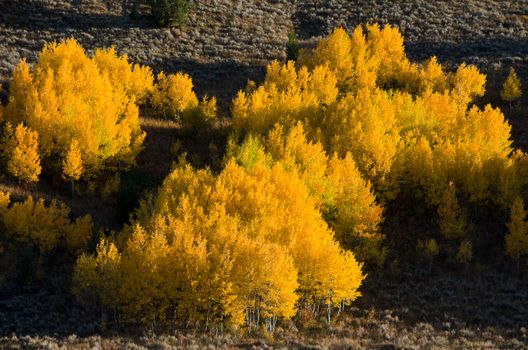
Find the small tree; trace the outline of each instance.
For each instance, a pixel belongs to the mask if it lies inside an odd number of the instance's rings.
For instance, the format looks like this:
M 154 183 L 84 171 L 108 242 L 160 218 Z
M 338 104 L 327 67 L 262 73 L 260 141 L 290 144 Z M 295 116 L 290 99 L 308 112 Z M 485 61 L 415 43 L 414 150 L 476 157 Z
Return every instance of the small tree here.
M 514 69 L 510 68 L 509 74 L 506 80 L 503 85 L 501 93 L 501 98 L 505 101 L 509 102 L 510 108 L 510 112 L 511 110 L 513 101 L 519 99 L 522 95 L 521 82 Z
M 299 41 L 295 31 L 291 30 L 288 34 L 288 41 L 286 45 L 286 48 L 287 60 L 291 60 L 296 61 L 298 57 L 300 48 Z
M 523 199 L 517 198 L 514 202 L 511 209 L 510 220 L 507 224 L 510 233 L 505 237 L 506 245 L 506 250 L 509 256 L 519 264 L 520 257 L 528 252 L 528 224 L 525 219 L 527 213 L 524 207 Z
M 454 184 L 450 182 L 446 189 L 444 191 L 441 198 L 441 202 L 438 209 L 438 222 L 441 233 L 446 239 L 453 240 L 463 238 L 466 232 L 466 217 L 464 209 L 460 206 L 456 196 L 455 188 Z
M 79 180 L 81 176 L 84 169 L 78 140 L 74 139 L 71 143 L 68 151 L 63 161 L 62 166 L 62 174 L 64 179 L 69 179 L 71 182 L 72 197 L 74 194 L 74 181 Z
M 8 172 L 16 178 L 27 183 L 37 182 L 42 169 L 41 167 L 38 146 L 38 133 L 26 127 L 21 122 L 14 130 L 10 123 L 7 123 L 5 127 L 2 142 L 2 151 L 4 156 L 7 161 L 6 166 Z

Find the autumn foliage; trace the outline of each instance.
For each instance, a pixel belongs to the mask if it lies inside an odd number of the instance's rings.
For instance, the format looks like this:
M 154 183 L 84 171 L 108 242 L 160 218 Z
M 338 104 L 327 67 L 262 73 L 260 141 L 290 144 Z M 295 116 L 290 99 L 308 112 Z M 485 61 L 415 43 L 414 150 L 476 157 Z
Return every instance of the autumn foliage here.
M 68 155 L 72 142 L 77 142 L 84 168 L 83 175 L 93 177 L 103 168 L 109 166 L 133 164 L 135 156 L 140 150 L 145 135 L 140 129 L 137 103 L 144 98 L 153 88 L 151 69 L 128 63 L 126 56 L 117 56 L 114 49 L 96 51 L 92 57 L 88 57 L 76 41 L 72 39 L 63 42 L 46 44 L 32 68 L 23 60 L 14 71 L 9 90 L 9 101 L 4 112 L 4 119 L 14 125 L 23 124 L 38 134 L 38 152 L 44 166 L 49 169 L 61 169 L 62 159 Z
M 4 128 L 4 134 L 1 141 L 1 148 L 3 155 L 5 165 L 8 172 L 17 179 L 26 182 L 37 182 L 42 169 L 41 164 L 38 147 L 38 133 L 24 126 L 21 122 L 15 128 L 8 122 Z
M 180 123 L 183 128 L 195 131 L 198 129 L 209 126 L 216 117 L 216 97 L 208 98 L 206 95 L 200 102 L 193 89 L 193 83 L 191 78 L 188 74 L 179 73 L 166 75 L 162 72 L 157 75 L 157 82 L 150 97 L 150 101 L 157 117 L 170 119 Z
M 403 37 L 395 27 L 366 24 L 348 33 L 339 27 L 312 50 L 301 50 L 296 61 L 269 63 L 262 84 L 251 83 L 232 100 L 231 108 L 232 123 L 224 154 L 211 169 L 191 166 L 182 155 L 156 192 L 145 194 L 122 231 L 102 233 L 90 249 L 93 226 L 90 216 L 74 219 L 65 205 L 32 198 L 12 202 L 9 195 L 0 193 L 0 219 L 4 240 L 13 244 L 28 244 L 46 255 L 64 249 L 76 257 L 72 290 L 80 302 L 124 321 L 158 322 L 218 329 L 223 327 L 274 330 L 277 323 L 307 312 L 316 319 L 322 307 L 330 324 L 333 313 L 357 299 L 367 272 L 383 270 L 392 259 L 427 265 L 430 273 L 437 262 L 467 267 L 473 260 L 506 255 L 517 262 L 528 254 L 528 226 L 525 207 L 528 180 L 528 158 L 512 146 L 511 128 L 500 109 L 475 103 L 485 92 L 486 77 L 474 66 L 462 64 L 448 73 L 434 56 L 423 63 L 411 62 L 405 53 Z M 102 191 L 105 198 L 119 186 L 120 169 L 132 167 L 146 137 L 139 124 L 139 106 L 152 118 L 168 119 L 188 136 L 210 126 L 217 116 L 216 98 L 197 97 L 190 75 L 181 73 L 153 75 L 149 68 L 130 64 L 126 56 L 117 56 L 115 49 L 97 50 L 90 58 L 74 40 L 46 45 L 32 68 L 23 60 L 13 74 L 7 107 L 0 109 L 3 126 L 0 159 L 10 176 L 24 182 L 36 182 L 41 174 L 57 174 L 73 183 L 93 179 L 103 172 L 112 172 Z M 519 97 L 518 79 L 511 73 L 502 96 L 509 102 Z
M 270 63 L 264 83 L 248 92 L 240 92 L 232 103 L 233 123 L 237 134 L 264 137 L 279 123 L 286 133 L 301 124 L 308 142 L 320 144 L 323 151 L 340 161 L 348 160 L 359 173 L 349 170 L 341 179 L 361 178 L 370 183 L 375 203 L 383 203 L 387 212 L 401 223 L 411 220 L 416 229 L 432 232 L 428 237 L 413 237 L 406 232 L 401 237 L 396 233 L 403 228 L 391 227 L 393 243 L 402 248 L 401 243 L 414 245 L 434 239 L 441 243 L 439 248 L 453 251 L 453 259 L 463 261 L 474 255 L 471 241 L 477 228 L 472 222 L 480 218 L 469 215 L 481 211 L 503 212 L 520 193 L 526 181 L 519 176 L 525 156 L 514 151 L 511 145 L 510 126 L 499 109 L 488 106 L 480 108 L 472 104 L 474 98 L 484 95 L 486 78 L 476 67 L 462 64 L 454 72 L 446 73 L 434 57 L 422 64 L 409 61 L 404 51 L 402 35 L 391 26 L 379 27 L 376 23 L 358 27 L 350 34 L 338 28 L 312 51 L 301 51 L 297 62 Z M 339 234 L 340 226 L 327 215 L 328 220 Z M 340 201 L 337 211 L 344 211 L 347 205 Z M 348 232 L 358 235 L 356 228 L 348 228 Z M 357 242 L 347 242 L 353 250 Z M 338 235 L 346 247 L 347 240 Z M 429 215 L 436 220 L 426 220 Z
M 75 275 L 78 296 L 88 300 L 94 299 L 107 308 L 115 308 L 127 316 L 139 319 L 170 318 L 176 316 L 177 320 L 203 324 L 208 323 L 255 326 L 264 321 L 271 329 L 277 317 L 291 318 L 298 307 L 322 303 L 333 306 L 351 302 L 359 296 L 358 288 L 364 278 L 360 265 L 351 253 L 343 250 L 333 238 L 333 234 L 319 212 L 308 188 L 298 174 L 280 163 L 269 164 L 263 156 L 250 165 L 241 166 L 232 158 L 221 173 L 217 176 L 206 170 L 194 170 L 188 165 L 182 165 L 170 174 L 151 203 L 144 203 L 131 228 L 123 233 L 116 243 L 102 241 L 95 256 L 80 256 Z

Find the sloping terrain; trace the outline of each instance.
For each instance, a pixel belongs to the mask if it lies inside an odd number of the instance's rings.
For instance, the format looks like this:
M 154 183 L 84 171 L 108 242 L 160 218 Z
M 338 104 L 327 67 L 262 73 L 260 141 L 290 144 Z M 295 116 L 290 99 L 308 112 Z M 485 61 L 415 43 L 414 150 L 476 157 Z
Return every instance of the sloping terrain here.
M 496 89 L 510 66 L 514 66 L 528 86 L 528 0 L 513 1 L 403 0 L 388 1 L 328 0 L 195 0 L 188 24 L 185 28 L 155 28 L 144 18 L 130 18 L 131 1 L 111 0 L 0 0 L 0 82 L 6 84 L 16 64 L 24 56 L 31 63 L 46 42 L 74 36 L 87 50 L 114 45 L 120 53 L 127 53 L 131 60 L 149 65 L 156 71 L 185 71 L 191 74 L 199 94 L 217 95 L 226 112 L 231 97 L 250 80 L 262 79 L 266 63 L 274 59 L 284 59 L 288 32 L 293 28 L 304 44 L 309 45 L 338 25 L 351 29 L 362 23 L 373 21 L 397 25 L 407 38 L 406 47 L 412 58 L 420 60 L 436 54 L 449 68 L 463 61 L 476 64 L 489 74 L 492 95 L 486 99 L 497 103 Z M 482 274 L 476 270 L 466 276 L 439 270 L 431 274 L 423 270 L 384 276 L 383 283 L 372 279 L 362 289 L 363 295 L 331 330 L 308 324 L 300 333 L 293 325 L 282 325 L 275 342 L 224 335 L 215 338 L 178 331 L 175 335 L 131 334 L 129 338 L 112 334 L 116 325 L 111 325 L 105 330 L 99 314 L 88 314 L 66 290 L 58 294 L 54 288 L 29 288 L 22 291 L 17 287 L 0 289 L 0 348 L 141 348 L 158 349 L 183 348 L 256 348 L 339 349 L 483 348 L 524 349 L 528 347 L 528 298 L 526 281 L 498 273 Z M 176 125 L 154 120 L 141 120 L 148 133 L 145 149 L 138 161 L 142 168 L 127 175 L 130 182 L 140 182 L 139 188 L 155 188 L 168 172 L 179 136 Z M 96 212 L 101 224 L 113 228 L 115 209 L 102 202 L 65 199 L 75 212 Z M 517 142 L 526 138 L 528 128 L 522 110 L 510 118 Z M 225 140 L 220 126 L 217 134 L 197 137 L 204 147 L 219 145 Z M 131 208 L 126 206 L 121 218 L 125 221 Z M 118 329 L 126 331 L 127 324 Z
M 476 64 L 486 71 L 512 66 L 521 69 L 521 75 L 525 78 L 528 59 L 528 1 L 494 1 L 490 0 L 470 1 L 443 0 L 439 1 L 414 1 L 299 0 L 195 0 L 188 26 L 184 28 L 154 28 L 144 18 L 132 19 L 128 15 L 131 11 L 130 1 L 110 0 L 2 0 L 0 15 L 0 81 L 5 83 L 18 61 L 25 57 L 31 62 L 46 42 L 74 36 L 87 50 L 115 45 L 119 52 L 128 53 L 131 59 L 151 66 L 156 70 L 183 70 L 192 74 L 199 93 L 215 94 L 222 98 L 229 98 L 250 79 L 262 77 L 264 64 L 274 59 L 284 59 L 288 32 L 294 29 L 301 39 L 307 40 L 327 34 L 336 26 L 351 28 L 368 21 L 393 24 L 399 27 L 406 37 L 406 46 L 412 58 L 423 59 L 436 54 L 441 61 L 456 64 L 463 61 Z

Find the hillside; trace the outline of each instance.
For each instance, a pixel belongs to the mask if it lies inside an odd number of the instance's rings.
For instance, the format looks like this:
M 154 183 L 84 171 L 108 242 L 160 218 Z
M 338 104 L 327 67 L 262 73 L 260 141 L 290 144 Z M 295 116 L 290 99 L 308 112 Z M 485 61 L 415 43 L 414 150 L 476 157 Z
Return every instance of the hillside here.
M 184 28 L 160 29 L 152 27 L 145 19 L 133 20 L 126 15 L 131 11 L 127 1 L 115 0 L 3 0 L 0 27 L 0 81 L 6 81 L 18 61 L 25 56 L 30 61 L 34 60 L 45 42 L 74 36 L 87 50 L 115 45 L 119 52 L 128 54 L 132 60 L 169 72 L 184 70 L 192 75 L 200 94 L 214 94 L 220 97 L 230 97 L 250 79 L 262 78 L 264 64 L 274 59 L 284 59 L 288 32 L 294 29 L 300 39 L 309 42 L 327 34 L 335 27 L 341 26 L 349 29 L 369 21 L 392 24 L 400 28 L 406 39 L 406 48 L 411 58 L 420 60 L 435 55 L 444 63 L 458 64 L 462 62 L 476 64 L 486 72 L 513 66 L 519 68 L 522 76 L 527 78 L 528 44 L 528 1 L 462 1 L 446 0 L 430 2 L 420 0 L 406 1 L 381 1 L 331 0 L 325 1 L 307 0 L 227 0 L 195 1 L 188 26 Z M 230 85 L 225 86 L 226 77 Z
M 141 8 L 137 14 L 131 0 L 0 0 L 0 181 L 0 348 L 43 349 L 526 349 L 528 345 L 528 182 L 528 111 L 528 0 L 437 0 L 194 0 L 186 26 L 167 28 L 154 27 Z M 522 82 L 523 97 L 511 103 L 501 100 L 500 90 L 510 68 L 515 68 Z M 287 40 L 293 31 L 306 51 L 295 63 L 286 63 Z M 15 158 L 36 171 L 34 183 L 18 175 Z M 23 58 L 30 64 L 19 72 L 10 89 L 11 76 Z M 48 42 L 72 39 L 42 51 Z M 99 48 L 114 47 L 125 59 Z M 389 24 L 384 30 L 372 23 Z

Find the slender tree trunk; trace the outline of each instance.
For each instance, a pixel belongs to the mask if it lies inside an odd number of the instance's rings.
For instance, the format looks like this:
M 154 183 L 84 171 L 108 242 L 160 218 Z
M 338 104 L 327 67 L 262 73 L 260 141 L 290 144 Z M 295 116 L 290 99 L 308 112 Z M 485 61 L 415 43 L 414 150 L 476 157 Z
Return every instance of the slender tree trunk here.
M 327 318 L 328 326 L 330 329 L 331 325 L 331 313 L 332 307 L 331 309 L 331 304 L 329 301 L 327 308 Z

